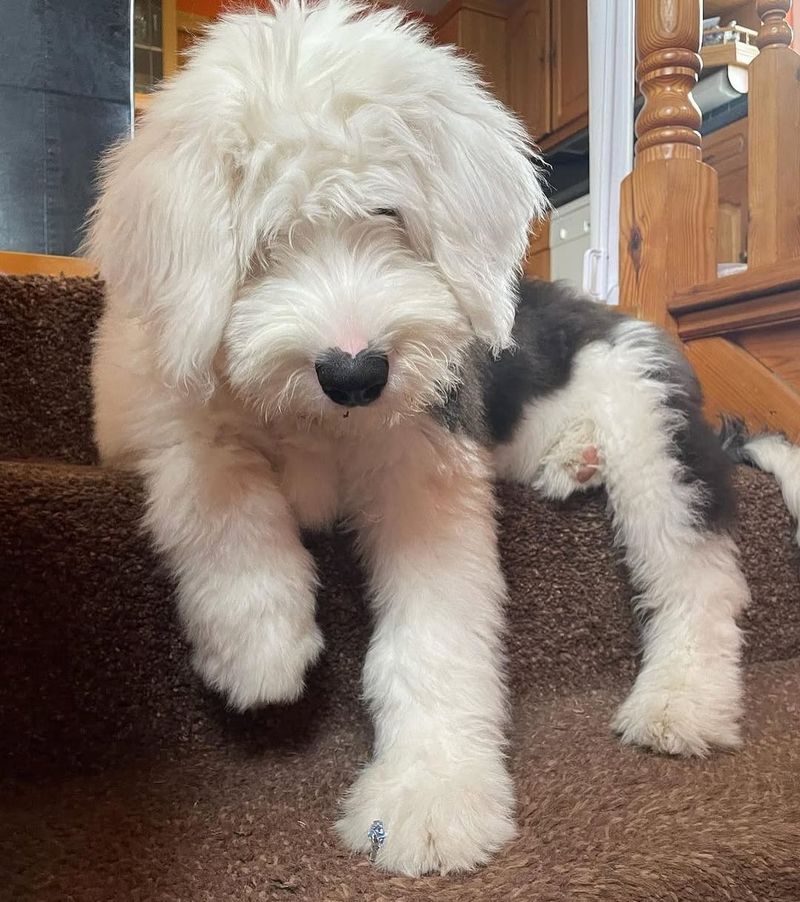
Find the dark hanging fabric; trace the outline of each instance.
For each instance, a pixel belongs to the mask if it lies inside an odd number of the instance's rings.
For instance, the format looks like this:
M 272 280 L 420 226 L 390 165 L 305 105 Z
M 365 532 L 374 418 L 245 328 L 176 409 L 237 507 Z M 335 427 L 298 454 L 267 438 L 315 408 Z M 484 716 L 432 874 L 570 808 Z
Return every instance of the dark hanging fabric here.
M 93 199 L 97 160 L 107 146 L 131 128 L 131 29 L 130 0 L 16 0 L 4 5 L 0 35 L 0 250 L 72 255 L 81 241 L 83 220 Z

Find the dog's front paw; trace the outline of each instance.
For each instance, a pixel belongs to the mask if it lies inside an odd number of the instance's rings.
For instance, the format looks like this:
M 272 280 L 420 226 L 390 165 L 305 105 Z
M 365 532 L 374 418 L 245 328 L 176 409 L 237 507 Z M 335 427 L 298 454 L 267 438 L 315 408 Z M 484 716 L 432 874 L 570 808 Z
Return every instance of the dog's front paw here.
M 512 783 L 504 764 L 498 755 L 498 759 L 465 765 L 431 765 L 417 760 L 372 763 L 359 777 L 345 800 L 343 816 L 335 826 L 346 845 L 357 853 L 370 851 L 370 829 L 376 820 L 382 821 L 386 836 L 375 857 L 375 863 L 385 870 L 411 876 L 434 872 L 444 874 L 455 871 L 467 871 L 484 863 L 515 835 L 513 808 L 514 804 Z
M 686 682 L 679 688 L 637 685 L 617 711 L 612 722 L 612 729 L 619 734 L 623 742 L 646 747 L 658 752 L 673 755 L 706 757 L 712 747 L 723 748 L 737 748 L 741 743 L 741 733 L 738 721 L 741 713 L 741 692 L 737 678 L 733 677 L 720 686 L 709 688 L 713 680 L 697 681 L 693 688 Z
M 295 701 L 303 692 L 306 671 L 318 658 L 324 644 L 320 630 L 313 622 L 301 631 L 279 620 L 274 620 L 263 624 L 254 624 L 246 634 L 236 638 L 213 635 L 200 642 L 195 642 L 193 661 L 194 667 L 207 685 L 224 695 L 232 707 L 240 711 L 260 705 Z

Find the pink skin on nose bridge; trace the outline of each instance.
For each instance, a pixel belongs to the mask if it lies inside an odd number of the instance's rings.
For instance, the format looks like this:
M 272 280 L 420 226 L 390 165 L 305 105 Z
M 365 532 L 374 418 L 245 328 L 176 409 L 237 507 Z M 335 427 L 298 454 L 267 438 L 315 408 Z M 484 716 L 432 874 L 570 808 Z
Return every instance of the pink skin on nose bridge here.
M 348 331 L 340 335 L 338 340 L 335 344 L 335 346 L 348 353 L 354 356 L 361 351 L 367 349 L 367 343 L 363 336 L 354 329 L 348 329 Z

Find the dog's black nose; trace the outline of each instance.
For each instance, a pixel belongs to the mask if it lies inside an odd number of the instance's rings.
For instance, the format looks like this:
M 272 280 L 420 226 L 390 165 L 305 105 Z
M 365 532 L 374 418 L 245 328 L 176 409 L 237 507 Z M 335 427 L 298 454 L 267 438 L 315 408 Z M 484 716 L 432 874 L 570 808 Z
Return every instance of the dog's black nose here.
M 324 353 L 317 361 L 315 365 L 317 376 L 323 392 L 334 402 L 347 407 L 362 406 L 372 403 L 380 396 L 388 380 L 389 362 L 385 354 L 370 350 L 360 351 L 355 357 L 335 347 Z

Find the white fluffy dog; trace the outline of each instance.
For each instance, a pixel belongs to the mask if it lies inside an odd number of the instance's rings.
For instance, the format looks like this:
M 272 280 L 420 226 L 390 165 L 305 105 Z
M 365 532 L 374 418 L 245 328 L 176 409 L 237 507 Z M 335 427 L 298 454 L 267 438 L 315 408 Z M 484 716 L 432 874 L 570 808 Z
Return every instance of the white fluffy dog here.
M 378 865 L 407 874 L 466 869 L 484 861 L 513 835 L 513 791 L 504 756 L 505 702 L 501 647 L 505 588 L 498 559 L 492 486 L 494 473 L 523 480 L 556 498 L 604 482 L 647 619 L 643 668 L 614 725 L 626 740 L 671 753 L 696 754 L 738 742 L 740 637 L 734 618 L 748 597 L 723 520 L 727 510 L 719 449 L 700 419 L 696 385 L 680 354 L 653 327 L 625 320 L 546 285 L 516 285 L 531 223 L 545 208 L 531 148 L 519 123 L 482 88 L 471 66 L 392 12 L 373 12 L 334 0 L 310 8 L 292 1 L 273 13 L 230 15 L 214 26 L 185 69 L 158 93 L 134 139 L 110 154 L 89 243 L 107 284 L 108 301 L 98 334 L 94 368 L 97 439 L 104 461 L 135 466 L 147 479 L 149 529 L 178 577 L 180 610 L 199 674 L 238 708 L 296 699 L 324 641 L 315 623 L 315 572 L 299 530 L 349 520 L 369 575 L 376 627 L 364 668 L 364 686 L 375 720 L 375 754 L 346 799 L 338 830 L 351 849 L 367 850 L 372 821 L 386 825 Z

